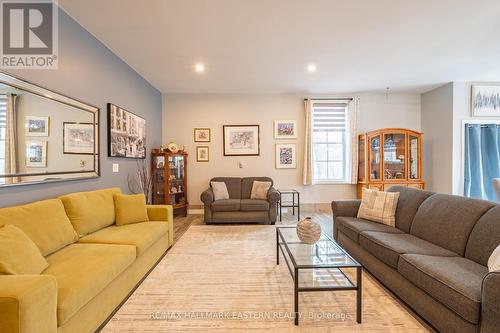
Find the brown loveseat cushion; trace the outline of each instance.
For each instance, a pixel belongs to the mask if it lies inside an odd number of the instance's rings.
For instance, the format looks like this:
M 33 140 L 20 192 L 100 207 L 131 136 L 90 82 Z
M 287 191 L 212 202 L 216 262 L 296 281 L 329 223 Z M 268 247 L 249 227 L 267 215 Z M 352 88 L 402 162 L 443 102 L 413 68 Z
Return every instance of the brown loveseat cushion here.
M 359 240 L 359 244 L 377 258 L 393 268 L 397 269 L 398 265 L 398 261 L 401 254 L 418 254 L 450 257 L 457 256 L 457 254 L 414 236 L 409 234 L 400 234 L 368 231 L 361 234 Z
M 267 200 L 253 199 L 242 199 L 241 202 L 241 210 L 244 211 L 269 211 L 269 203 Z
M 463 257 L 447 257 L 407 254 L 401 256 L 399 261 L 398 270 L 403 276 L 417 286 L 425 291 L 434 298 L 466 320 L 474 324 L 479 323 L 481 300 L 481 289 L 482 281 L 488 272 L 487 268 Z
M 212 209 L 212 211 L 216 212 L 220 212 L 239 211 L 240 209 L 240 199 L 224 199 L 222 200 L 218 200 L 214 201 L 211 205 Z
M 359 243 L 359 236 L 361 232 L 368 231 L 375 231 L 391 233 L 404 233 L 398 229 L 391 226 L 376 222 L 366 220 L 354 217 L 336 217 L 335 222 L 339 231 L 340 231 L 352 240 L 357 243 Z

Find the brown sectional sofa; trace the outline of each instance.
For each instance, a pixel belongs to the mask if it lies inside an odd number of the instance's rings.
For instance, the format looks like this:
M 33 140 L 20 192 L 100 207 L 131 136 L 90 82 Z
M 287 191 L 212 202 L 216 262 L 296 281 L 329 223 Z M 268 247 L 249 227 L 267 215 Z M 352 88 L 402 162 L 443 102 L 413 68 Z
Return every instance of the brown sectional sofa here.
M 500 205 L 491 202 L 456 196 L 447 195 L 398 186 L 394 186 L 388 191 L 400 193 L 396 214 L 396 227 L 389 226 L 357 218 L 357 212 L 360 204 L 360 200 L 344 201 L 333 201 L 332 206 L 334 225 L 334 238 L 371 273 L 388 288 L 436 329 L 442 332 L 476 332 L 487 333 L 500 332 L 500 271 L 488 272 L 487 263 L 489 256 L 500 243 Z
M 279 199 L 279 194 L 277 190 L 272 187 L 273 179 L 266 177 L 246 177 L 242 178 L 236 177 L 217 177 L 210 180 L 216 182 L 225 182 L 229 195 L 229 199 L 214 201 L 214 195 L 211 187 L 206 190 L 201 194 L 200 198 L 204 205 L 204 220 L 206 224 L 217 223 L 256 223 L 254 222 L 274 224 L 277 216 L 276 205 Z M 254 180 L 271 182 L 271 187 L 268 192 L 267 200 L 251 199 L 251 193 Z

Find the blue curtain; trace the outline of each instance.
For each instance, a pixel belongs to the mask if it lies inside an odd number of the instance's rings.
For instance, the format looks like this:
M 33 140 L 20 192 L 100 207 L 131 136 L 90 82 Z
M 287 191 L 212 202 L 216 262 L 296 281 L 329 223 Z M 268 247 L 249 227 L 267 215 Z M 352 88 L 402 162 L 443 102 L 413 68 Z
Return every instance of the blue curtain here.
M 495 124 L 465 124 L 465 168 L 464 191 L 465 196 L 483 199 L 493 201 L 497 201 L 496 194 L 492 182 L 493 178 L 500 178 L 500 126 Z

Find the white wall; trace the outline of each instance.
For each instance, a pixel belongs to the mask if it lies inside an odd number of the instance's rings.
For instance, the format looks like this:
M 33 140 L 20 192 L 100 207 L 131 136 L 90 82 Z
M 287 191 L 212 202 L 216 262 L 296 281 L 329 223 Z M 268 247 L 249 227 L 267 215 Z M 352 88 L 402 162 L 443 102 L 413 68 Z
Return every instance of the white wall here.
M 426 183 L 426 189 L 437 192 L 452 194 L 452 175 L 453 169 L 452 162 L 453 140 L 453 84 L 450 83 L 443 86 L 423 94 L 421 100 L 422 105 L 421 110 L 421 123 L 423 135 L 423 178 Z
M 273 178 L 277 188 L 295 188 L 301 192 L 301 203 L 327 203 L 334 199 L 354 198 L 356 194 L 355 185 L 324 185 L 302 186 L 302 170 L 304 121 L 303 96 L 287 94 L 280 95 L 164 95 L 163 134 L 163 143 L 176 142 L 180 147 L 184 146 L 189 153 L 188 164 L 188 198 L 190 205 L 201 205 L 199 198 L 201 192 L 208 187 L 209 179 L 216 176 L 268 176 Z M 360 98 L 359 131 L 367 131 L 385 127 L 401 127 L 420 130 L 420 94 L 390 94 L 368 94 L 357 94 Z M 222 126 L 231 124 L 260 124 L 260 156 L 238 157 L 223 157 Z M 297 142 L 297 169 L 275 169 L 275 145 L 279 142 Z M 193 131 L 194 127 L 208 127 L 212 129 L 212 142 L 208 144 L 210 148 L 210 163 L 196 162 L 196 145 L 206 145 L 202 143 L 193 143 Z M 298 123 L 298 140 L 273 140 L 273 121 L 277 119 L 296 119 Z M 244 163 L 244 169 L 237 168 L 240 161 Z

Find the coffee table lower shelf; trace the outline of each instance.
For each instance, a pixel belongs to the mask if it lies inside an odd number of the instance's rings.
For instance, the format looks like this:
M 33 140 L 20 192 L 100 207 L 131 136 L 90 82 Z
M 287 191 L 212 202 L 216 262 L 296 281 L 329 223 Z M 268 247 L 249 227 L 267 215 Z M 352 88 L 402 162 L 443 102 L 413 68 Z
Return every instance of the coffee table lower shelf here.
M 299 292 L 306 292 L 329 291 L 356 291 L 356 319 L 357 323 L 361 323 L 362 319 L 362 266 L 343 250 L 345 255 L 353 261 L 353 265 L 345 264 L 341 265 L 337 264 L 328 265 L 320 264 L 309 264 L 311 265 L 298 264 L 294 258 L 293 252 L 290 250 L 289 245 L 297 244 L 306 245 L 300 242 L 296 242 L 286 241 L 279 229 L 295 229 L 295 227 L 276 227 L 276 264 L 280 265 L 280 251 L 283 257 L 294 283 L 294 317 L 295 325 L 299 325 Z M 356 269 L 356 280 L 355 282 L 341 269 L 350 269 Z M 319 258 L 321 250 L 318 249 L 319 245 L 309 245 L 316 250 L 311 252 Z M 335 243 L 340 248 L 335 241 L 323 233 L 322 238 L 326 237 L 328 241 Z M 328 282 L 332 283 L 330 286 Z

